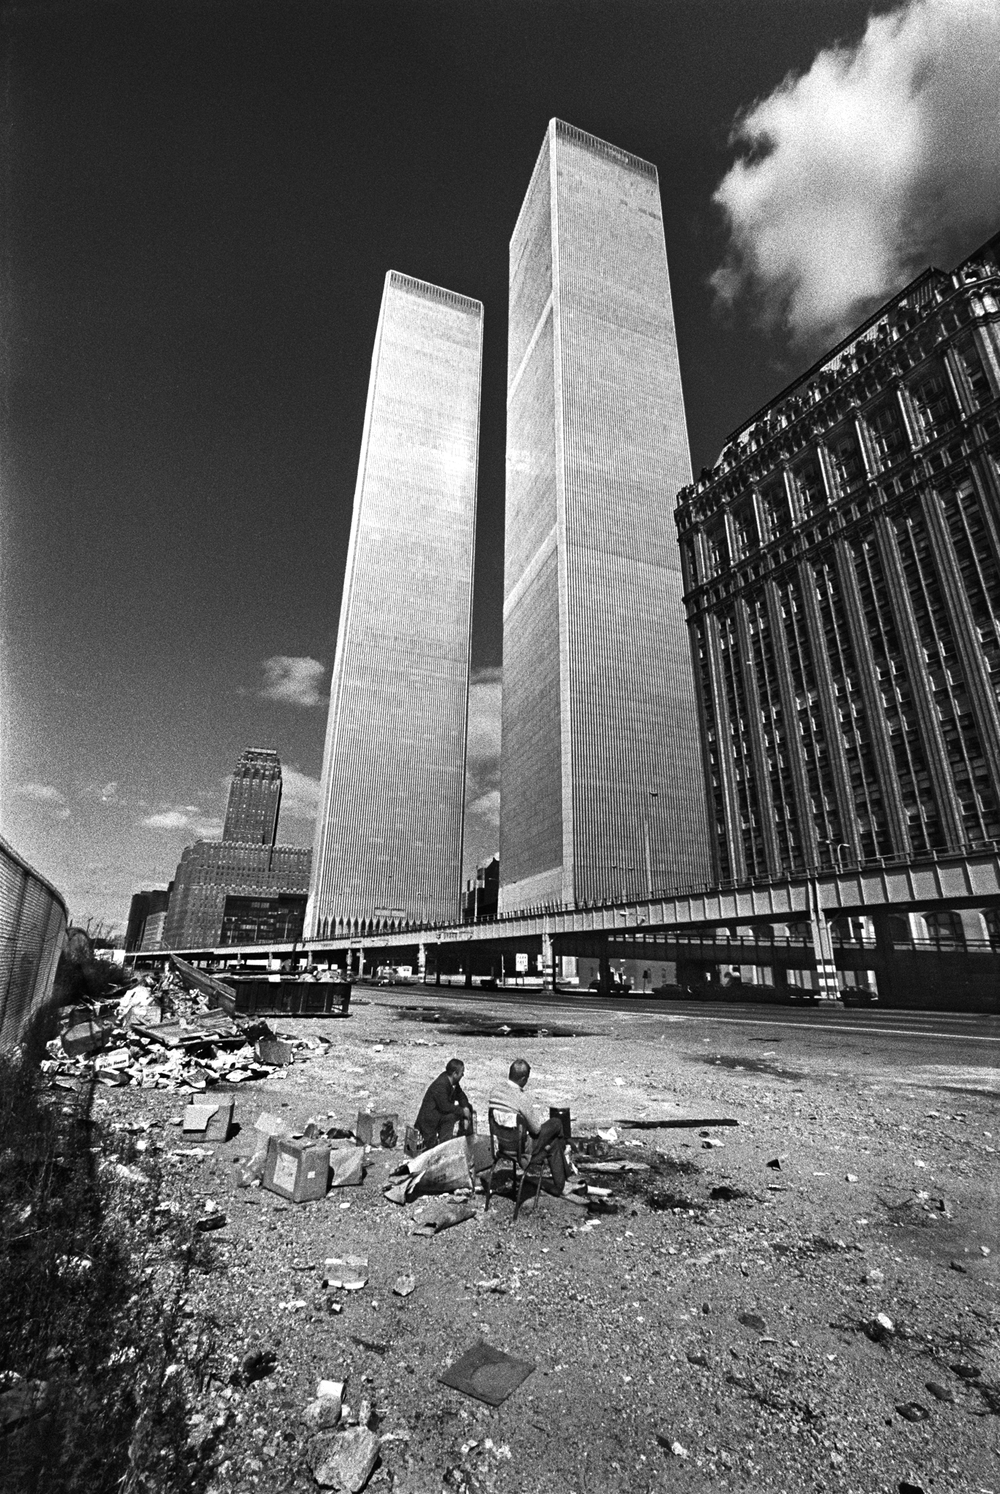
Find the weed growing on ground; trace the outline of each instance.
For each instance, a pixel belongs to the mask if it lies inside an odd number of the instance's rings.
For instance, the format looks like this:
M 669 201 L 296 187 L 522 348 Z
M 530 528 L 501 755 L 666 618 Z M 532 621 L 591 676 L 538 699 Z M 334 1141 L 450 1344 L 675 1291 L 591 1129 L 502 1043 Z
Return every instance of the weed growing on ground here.
M 140 1490 L 171 1494 L 204 1489 L 208 1469 L 188 1445 L 185 1374 L 177 1370 L 177 1297 L 190 1265 L 206 1266 L 211 1252 L 185 1221 L 157 1212 L 160 1178 L 144 1157 L 138 1167 L 134 1144 L 128 1136 L 102 1137 L 93 1119 L 91 1091 L 46 1091 L 35 1065 L 22 1054 L 0 1054 L 0 1302 L 0 1391 L 18 1402 L 21 1419 L 6 1430 L 0 1445 L 1 1494 L 126 1494 Z

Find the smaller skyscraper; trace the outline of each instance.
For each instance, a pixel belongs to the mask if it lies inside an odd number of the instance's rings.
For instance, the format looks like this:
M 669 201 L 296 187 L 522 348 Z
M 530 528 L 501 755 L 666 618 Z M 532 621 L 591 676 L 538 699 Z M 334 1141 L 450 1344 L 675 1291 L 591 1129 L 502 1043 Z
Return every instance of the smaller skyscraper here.
M 213 948 L 221 943 L 226 904 L 229 897 L 258 900 L 283 899 L 308 892 L 312 850 L 275 844 L 281 793 L 281 764 L 274 750 L 253 748 L 242 752 L 231 781 L 223 841 L 199 841 L 184 850 L 174 878 L 161 937 L 165 949 Z
M 277 753 L 270 749 L 248 748 L 241 755 L 232 776 L 222 840 L 244 844 L 271 845 L 275 844 L 282 789 L 281 765 Z
M 124 945 L 126 952 L 136 951 L 144 946 L 146 923 L 153 917 L 165 914 L 169 904 L 170 889 L 146 889 L 133 894 L 130 905 Z
M 386 277 L 371 371 L 333 674 L 306 935 L 330 935 L 343 923 L 361 919 L 455 920 L 459 917 L 482 338 L 482 305 L 475 300 L 392 271 Z

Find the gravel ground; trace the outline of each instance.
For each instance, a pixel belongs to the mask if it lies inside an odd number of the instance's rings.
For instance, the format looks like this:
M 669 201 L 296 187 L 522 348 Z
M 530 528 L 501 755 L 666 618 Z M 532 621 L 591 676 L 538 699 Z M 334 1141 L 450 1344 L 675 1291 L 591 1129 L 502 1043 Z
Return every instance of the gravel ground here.
M 118 1125 L 148 1126 L 148 1153 L 164 1170 L 164 1198 L 196 1217 L 211 1199 L 227 1215 L 227 1226 L 204 1236 L 204 1267 L 190 1276 L 183 1309 L 188 1327 L 178 1368 L 193 1402 L 192 1445 L 203 1444 L 215 1493 L 314 1489 L 303 1412 L 320 1378 L 347 1380 L 346 1402 L 378 1431 L 382 1458 L 367 1487 L 413 1494 L 458 1490 L 519 1494 L 642 1494 L 646 1491 L 910 1491 L 1000 1494 L 1000 1382 L 996 1075 L 990 1044 L 970 1045 L 968 1064 L 934 1065 L 935 1047 L 925 1043 L 917 1066 L 871 1056 L 876 1045 L 786 1027 L 769 1030 L 668 1016 L 505 1004 L 500 992 L 491 1019 L 510 1024 L 544 1021 L 553 1036 L 484 1035 L 482 1005 L 463 1007 L 461 991 L 358 991 L 349 1021 L 275 1023 L 299 1035 L 322 1031 L 335 1046 L 269 1080 L 234 1087 L 239 1134 L 199 1156 L 178 1156 L 181 1097 L 156 1091 L 102 1090 L 97 1114 Z M 401 1152 L 371 1152 L 365 1184 L 299 1207 L 234 1183 L 233 1162 L 252 1150 L 252 1125 L 262 1110 L 280 1113 L 297 1130 L 313 1115 L 347 1127 L 367 1104 L 411 1121 L 423 1090 L 453 1053 L 466 1062 L 465 1084 L 485 1129 L 487 1091 L 515 1055 L 529 1058 L 535 1098 L 572 1106 L 574 1136 L 589 1136 L 621 1119 L 658 1119 L 681 1113 L 738 1120 L 738 1127 L 624 1130 L 601 1154 L 647 1163 L 647 1170 L 611 1180 L 612 1205 L 590 1212 L 545 1195 L 514 1224 L 509 1196 L 433 1239 L 411 1235 L 413 1209 L 385 1202 L 381 1186 Z M 537 1368 L 498 1410 L 437 1383 L 444 1367 L 479 1340 L 534 1362 Z M 366 1256 L 368 1285 L 354 1294 L 323 1288 L 325 1259 Z M 240 1368 L 249 1354 L 273 1352 L 276 1368 L 250 1384 Z M 407 1272 L 417 1280 L 412 1296 L 394 1296 L 392 1283 Z

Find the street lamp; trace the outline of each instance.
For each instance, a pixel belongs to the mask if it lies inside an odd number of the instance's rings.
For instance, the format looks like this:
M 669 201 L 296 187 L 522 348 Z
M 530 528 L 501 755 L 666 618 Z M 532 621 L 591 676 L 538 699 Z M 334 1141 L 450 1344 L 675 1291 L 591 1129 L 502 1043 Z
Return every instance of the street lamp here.
M 818 843 L 827 845 L 830 849 L 838 874 L 842 871 L 841 851 L 851 852 L 852 848 L 848 843 L 840 842 L 836 842 L 831 839 L 825 838 L 818 838 Z

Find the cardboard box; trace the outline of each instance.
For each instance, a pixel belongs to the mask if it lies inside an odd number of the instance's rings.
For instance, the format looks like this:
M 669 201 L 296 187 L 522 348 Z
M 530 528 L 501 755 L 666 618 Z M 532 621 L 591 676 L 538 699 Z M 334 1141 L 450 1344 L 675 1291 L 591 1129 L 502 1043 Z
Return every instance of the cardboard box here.
M 355 1134 L 359 1143 L 363 1145 L 394 1148 L 398 1143 L 398 1113 L 372 1113 L 358 1112 Z
M 296 1203 L 324 1198 L 328 1190 L 330 1167 L 330 1147 L 303 1140 L 299 1141 L 272 1135 L 269 1140 L 262 1185 L 279 1196 Z
M 362 1149 L 353 1146 L 336 1150 L 330 1152 L 330 1187 L 337 1187 L 359 1185 L 363 1182 L 365 1154 Z
M 196 1101 L 192 1098 L 183 1114 L 183 1125 L 182 1129 L 185 1134 L 197 1134 L 200 1139 L 213 1142 L 225 1142 L 228 1138 L 233 1119 L 234 1101 Z

